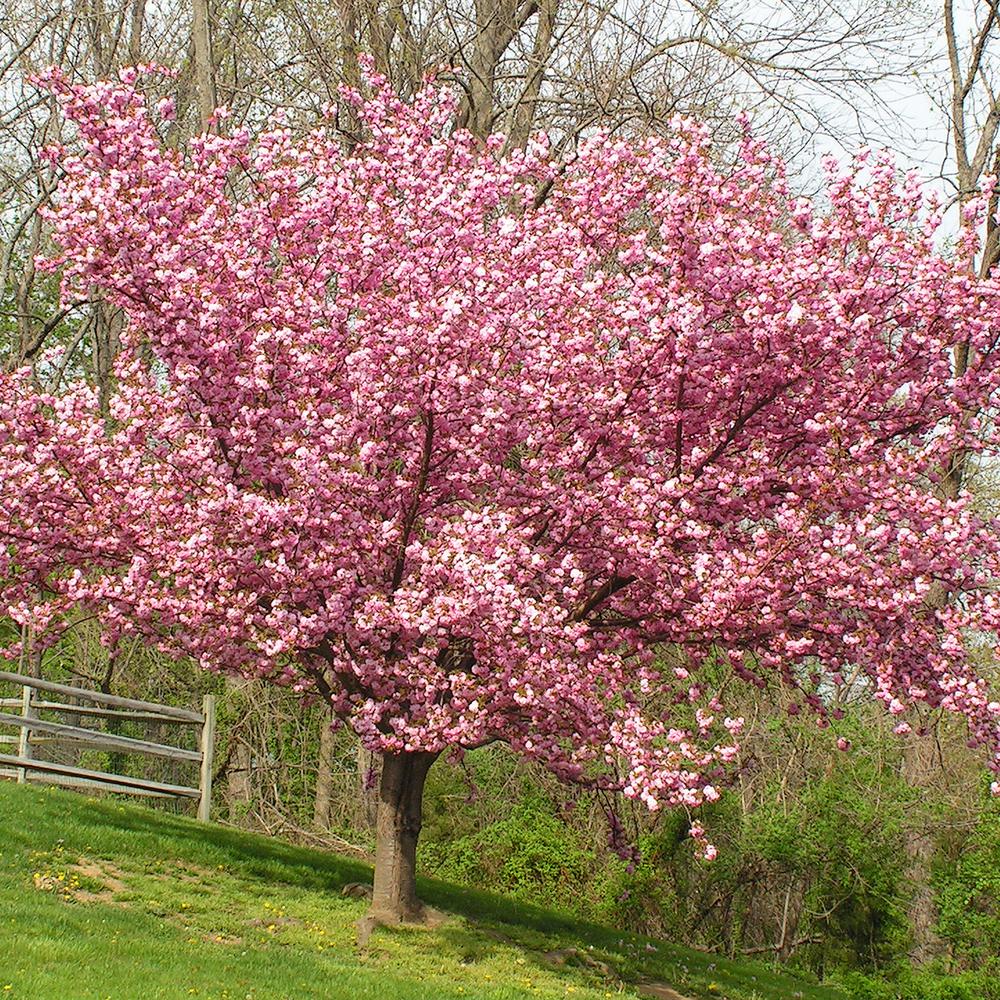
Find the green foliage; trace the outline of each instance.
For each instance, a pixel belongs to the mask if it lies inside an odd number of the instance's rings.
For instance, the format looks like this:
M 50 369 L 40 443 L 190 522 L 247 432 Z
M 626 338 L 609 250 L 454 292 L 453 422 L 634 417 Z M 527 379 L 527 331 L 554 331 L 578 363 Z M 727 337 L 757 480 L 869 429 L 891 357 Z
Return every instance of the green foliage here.
M 491 824 L 481 831 L 447 842 L 425 844 L 423 863 L 426 870 L 444 879 L 502 892 L 517 900 L 544 901 L 548 905 L 576 912 L 587 909 L 586 898 L 581 891 L 596 863 L 593 852 L 582 848 L 576 843 L 571 830 L 548 811 L 541 800 L 530 800 L 516 806 L 508 817 Z
M 949 946 L 950 953 L 956 961 L 967 967 L 977 968 L 991 964 L 1000 973 L 1000 803 L 984 791 L 981 810 L 971 834 L 946 838 L 940 849 L 934 875 L 935 900 L 939 916 L 937 931 Z
M 822 939 L 810 949 L 809 961 L 816 967 L 848 967 L 879 968 L 907 947 L 903 813 L 911 794 L 902 782 L 882 779 L 880 791 L 890 793 L 879 799 L 862 793 L 879 779 L 863 755 L 841 761 L 829 776 L 803 789 L 793 811 L 797 818 L 799 837 L 788 859 L 799 877 L 808 880 L 803 906 L 808 916 L 803 930 Z
M 550 792 L 567 795 L 565 787 L 546 784 L 541 773 L 523 764 L 502 747 L 492 747 L 480 752 L 466 755 L 460 768 L 441 762 L 430 773 L 426 797 L 420 860 L 423 870 L 442 878 L 499 892 L 519 900 L 558 907 L 581 916 L 595 916 L 590 887 L 602 864 L 592 842 L 588 844 L 582 831 L 566 820 L 565 809 Z
M 902 783 L 877 777 L 870 761 L 862 756 L 841 758 L 829 773 L 801 785 L 794 795 L 785 795 L 777 783 L 762 794 L 754 807 L 744 812 L 738 799 L 730 795 L 702 815 L 720 849 L 719 859 L 709 866 L 694 857 L 684 815 L 665 815 L 654 831 L 641 839 L 642 859 L 633 871 L 620 866 L 606 911 L 634 929 L 651 930 L 729 951 L 773 946 L 773 955 L 789 957 L 820 974 L 836 968 L 878 968 L 904 951 L 907 945 L 903 820 L 909 793 Z M 863 791 L 880 786 L 880 800 Z
M 680 812 L 672 812 L 665 815 L 655 831 L 638 838 L 638 861 L 631 864 L 612 861 L 601 885 L 602 891 L 597 914 L 599 918 L 640 933 L 651 933 L 684 939 L 690 927 L 691 883 L 691 862 L 689 854 L 686 817 Z M 724 868 L 732 863 L 732 859 L 723 857 L 720 861 Z
M 844 977 L 842 985 L 850 1000 L 1000 1000 L 1000 985 L 995 976 L 982 972 L 969 972 L 958 974 L 937 972 L 932 970 L 917 971 L 903 967 L 897 974 L 889 978 L 877 978 L 857 973 L 851 973 Z
M 817 772 L 802 774 L 791 788 L 780 775 L 759 787 L 748 809 L 734 793 L 702 811 L 702 819 L 721 849 L 718 859 L 710 865 L 696 859 L 688 833 L 689 819 L 682 811 L 666 811 L 653 819 L 634 812 L 630 828 L 637 831 L 638 860 L 627 865 L 605 847 L 606 829 L 602 813 L 583 795 L 568 812 L 562 790 L 500 748 L 466 755 L 462 770 L 442 764 L 431 771 L 420 860 L 426 871 L 464 884 L 486 887 L 524 901 L 562 908 L 582 918 L 600 920 L 635 932 L 664 936 L 736 955 L 743 949 L 790 961 L 815 974 L 828 975 L 843 969 L 874 970 L 887 967 L 908 950 L 905 831 L 913 815 L 914 793 L 900 777 L 893 758 L 882 753 L 876 735 L 849 733 L 860 749 L 850 754 L 825 751 L 821 741 L 830 738 L 798 722 L 778 725 L 771 745 L 807 738 L 817 741 Z

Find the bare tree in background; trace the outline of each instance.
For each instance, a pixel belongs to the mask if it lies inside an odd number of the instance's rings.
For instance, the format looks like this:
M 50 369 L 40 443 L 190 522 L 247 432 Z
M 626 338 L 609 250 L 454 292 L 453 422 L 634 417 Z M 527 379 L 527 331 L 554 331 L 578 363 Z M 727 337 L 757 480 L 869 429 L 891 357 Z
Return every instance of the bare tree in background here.
M 44 248 L 44 227 L 35 220 L 55 181 L 39 158 L 40 147 L 61 135 L 51 102 L 27 82 L 30 73 L 54 62 L 78 78 L 103 77 L 134 61 L 163 63 L 180 71 L 172 87 L 180 119 L 171 141 L 204 127 L 217 101 L 228 106 L 236 119 L 256 128 L 279 108 L 294 122 L 311 123 L 320 107 L 335 98 L 341 83 L 358 83 L 357 55 L 366 50 L 402 94 L 410 94 L 431 71 L 461 89 L 461 122 L 480 135 L 502 130 L 517 144 L 540 126 L 550 130 L 569 152 L 578 136 L 595 126 L 639 130 L 663 127 L 677 111 L 698 116 L 722 131 L 731 129 L 737 109 L 750 111 L 762 132 L 794 146 L 821 132 L 858 135 L 879 106 L 879 82 L 912 71 L 925 23 L 913 3 L 880 0 L 879 4 L 773 1 L 748 6 L 729 0 L 703 5 L 690 0 L 344 0 L 332 5 L 296 0 L 279 5 L 259 0 L 174 0 L 152 6 L 141 0 L 70 0 L 55 9 L 34 0 L 12 0 L 0 32 L 0 91 L 5 111 L 0 120 L 0 237 L 3 241 L 0 304 L 18 334 L 5 345 L 5 365 L 32 361 L 58 332 L 72 344 L 82 322 L 90 325 L 75 347 L 95 378 L 102 378 L 102 358 L 113 352 L 114 324 L 75 311 L 60 317 L 50 282 L 44 297 L 31 259 Z
M 985 175 L 1000 173 L 1000 93 L 997 89 L 996 68 L 1000 37 L 1000 11 L 997 0 L 960 3 L 943 0 L 940 24 L 941 51 L 936 54 L 943 71 L 930 78 L 940 83 L 929 95 L 939 111 L 946 138 L 946 153 L 940 176 L 953 193 L 951 201 L 959 212 L 981 192 Z M 931 871 L 935 850 L 934 817 L 916 815 L 905 836 L 912 893 L 908 916 L 912 935 L 911 958 L 920 965 L 942 955 L 943 945 L 935 933 L 936 913 Z M 917 789 L 929 789 L 939 782 L 944 769 L 938 713 L 923 713 L 923 738 L 908 741 L 903 757 L 903 772 L 907 782 Z M 958 452 L 953 455 L 938 488 L 951 497 L 966 487 L 980 495 L 996 473 L 976 468 L 969 454 Z M 980 276 L 989 275 L 998 261 L 997 195 L 993 195 L 978 266 Z M 953 364 L 957 376 L 964 374 L 970 362 L 970 344 L 956 345 Z M 928 596 L 928 606 L 941 608 L 950 597 L 938 587 Z
M 938 100 L 947 119 L 950 143 L 949 158 L 943 176 L 954 186 L 956 203 L 964 205 L 979 192 L 984 174 L 1000 174 L 1000 147 L 996 144 L 1000 127 L 1000 96 L 996 71 L 998 51 L 1000 47 L 1000 11 L 997 0 L 984 0 L 976 5 L 956 8 L 954 0 L 944 0 L 942 17 L 949 72 L 949 86 Z M 995 219 L 996 203 L 994 198 L 980 269 L 982 275 L 989 273 L 997 262 L 998 249 Z

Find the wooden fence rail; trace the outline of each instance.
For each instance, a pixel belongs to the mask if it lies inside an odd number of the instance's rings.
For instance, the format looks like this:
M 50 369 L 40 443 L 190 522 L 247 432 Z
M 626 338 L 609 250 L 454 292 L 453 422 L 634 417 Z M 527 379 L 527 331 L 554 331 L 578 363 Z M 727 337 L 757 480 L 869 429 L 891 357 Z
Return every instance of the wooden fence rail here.
M 0 735 L 0 744 L 17 745 L 17 755 L 0 753 L 0 777 L 11 777 L 24 783 L 33 776 L 42 781 L 74 787 L 97 788 L 123 793 L 198 800 L 198 819 L 208 821 L 210 813 L 215 717 L 215 695 L 205 695 L 202 712 L 116 696 L 0 670 L 0 682 L 21 685 L 22 697 L 0 699 L 0 709 L 20 709 L 18 715 L 0 710 L 0 726 L 19 729 L 17 736 Z M 34 748 L 42 743 L 64 743 L 140 754 L 197 764 L 199 768 L 198 786 L 188 786 L 72 766 L 36 758 Z M 93 719 L 97 722 L 125 721 L 167 723 L 198 728 L 198 750 L 38 718 L 38 712 L 52 712 Z M 37 692 L 71 698 L 74 703 L 36 697 Z

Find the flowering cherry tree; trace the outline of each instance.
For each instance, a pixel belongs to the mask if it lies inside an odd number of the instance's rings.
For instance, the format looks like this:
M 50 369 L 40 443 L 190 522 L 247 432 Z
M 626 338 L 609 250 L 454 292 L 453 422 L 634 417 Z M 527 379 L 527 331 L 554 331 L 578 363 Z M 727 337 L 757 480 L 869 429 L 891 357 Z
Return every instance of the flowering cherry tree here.
M 971 415 L 991 405 L 998 381 L 991 357 L 1000 329 L 998 287 L 970 276 L 967 237 L 952 262 L 934 252 L 934 222 L 913 179 L 897 186 L 891 162 L 864 154 L 845 172 L 832 167 L 823 210 L 788 195 L 780 164 L 749 136 L 730 168 L 715 164 L 707 131 L 679 119 L 669 137 L 587 140 L 571 163 L 556 163 L 542 137 L 509 154 L 453 128 L 454 100 L 431 86 L 404 105 L 373 75 L 369 98 L 350 91 L 365 138 L 346 151 L 330 122 L 298 138 L 279 124 L 252 141 L 246 131 L 201 136 L 183 152 L 163 146 L 156 130 L 171 105 L 147 106 L 130 72 L 119 82 L 74 87 L 54 73 L 47 80 L 79 132 L 80 154 L 52 151 L 64 174 L 51 218 L 68 292 L 97 288 L 129 316 L 109 412 L 83 382 L 57 397 L 39 394 L 25 371 L 4 378 L 0 395 L 0 611 L 45 635 L 81 606 L 101 615 L 108 642 L 135 635 L 211 670 L 269 680 L 323 700 L 382 760 L 373 915 L 382 921 L 419 918 L 414 871 L 424 776 L 437 756 L 501 740 L 566 780 L 619 789 L 654 808 L 712 802 L 738 754 L 739 719 L 726 717 L 723 686 L 778 675 L 822 726 L 832 710 L 824 693 L 858 668 L 904 732 L 906 710 L 917 701 L 962 713 L 996 769 L 1000 711 L 966 655 L 971 641 L 994 641 L 1000 613 L 993 585 L 1000 533 L 975 515 L 967 495 L 940 488 L 950 456 L 991 445 L 991 428 Z M 955 379 L 949 352 L 970 344 L 969 369 Z

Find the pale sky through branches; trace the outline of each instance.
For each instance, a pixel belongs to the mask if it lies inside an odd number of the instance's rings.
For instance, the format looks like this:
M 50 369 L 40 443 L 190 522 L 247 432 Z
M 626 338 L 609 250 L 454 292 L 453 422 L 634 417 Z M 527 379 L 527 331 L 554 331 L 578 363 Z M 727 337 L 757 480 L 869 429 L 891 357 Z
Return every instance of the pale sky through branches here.
M 844 139 L 837 139 L 835 127 L 818 135 L 815 145 L 809 152 L 815 154 L 831 154 L 842 160 L 848 159 L 862 142 L 892 150 L 896 155 L 901 169 L 915 168 L 932 188 L 940 192 L 946 202 L 953 200 L 956 193 L 953 139 L 950 132 L 949 109 L 951 83 L 941 10 L 933 8 L 916 9 L 914 16 L 918 21 L 922 18 L 927 26 L 913 42 L 909 55 L 921 65 L 904 79 L 890 78 L 875 85 L 871 96 L 865 100 L 866 107 L 830 104 L 830 120 L 843 122 Z M 961 0 L 955 6 L 956 31 L 960 46 L 969 51 L 975 26 L 976 0 Z M 974 102 L 970 128 L 974 135 L 987 111 Z M 946 219 L 946 231 L 953 233 L 957 223 L 956 212 L 950 211 Z M 811 155 L 803 172 L 808 176 L 818 163 L 818 156 Z M 854 113 L 861 129 L 851 129 L 847 121 Z M 985 71 L 991 77 L 992 61 L 987 51 Z

